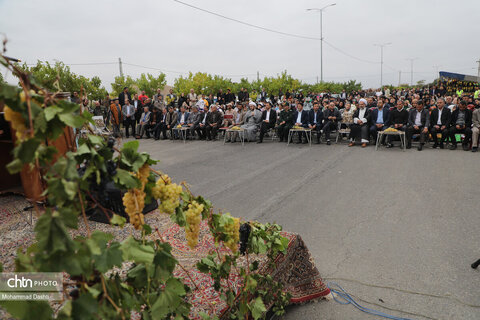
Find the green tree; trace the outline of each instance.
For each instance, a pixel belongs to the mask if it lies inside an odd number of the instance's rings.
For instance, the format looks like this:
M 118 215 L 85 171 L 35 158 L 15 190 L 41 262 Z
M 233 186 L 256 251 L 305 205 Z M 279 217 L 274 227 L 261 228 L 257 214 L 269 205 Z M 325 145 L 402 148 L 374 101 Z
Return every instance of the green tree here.
M 142 73 L 139 78 L 135 80 L 135 83 L 140 91 L 144 91 L 148 95 L 146 96 L 152 97 L 156 92 L 158 88 L 162 89 L 165 87 L 166 83 L 166 75 L 163 73 L 161 73 L 156 77 L 150 74 L 146 74 Z
M 116 97 L 114 96 L 118 96 L 118 94 L 122 92 L 124 87 L 128 87 L 131 92 L 135 91 L 136 93 L 136 90 L 134 90 L 135 81 L 129 76 L 116 76 L 113 83 L 111 83 L 112 91 L 111 96 Z
M 90 79 L 81 75 L 78 75 L 72 72 L 69 67 L 62 62 L 56 62 L 53 66 L 48 62 L 37 61 L 37 65 L 30 67 L 25 63 L 20 67 L 24 70 L 32 74 L 36 80 L 40 82 L 40 84 L 49 90 L 52 91 L 79 92 L 83 88 L 89 100 L 102 98 L 107 92 L 105 88 L 101 86 L 101 82 L 100 78 L 96 76 Z

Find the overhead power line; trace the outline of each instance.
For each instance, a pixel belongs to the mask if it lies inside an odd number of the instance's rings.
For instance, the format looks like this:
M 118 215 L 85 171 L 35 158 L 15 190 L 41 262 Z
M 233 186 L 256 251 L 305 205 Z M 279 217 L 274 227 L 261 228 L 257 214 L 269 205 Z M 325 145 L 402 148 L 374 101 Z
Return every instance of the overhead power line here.
M 173 0 L 176 2 L 189 7 L 214 15 L 221 18 L 239 23 L 245 25 L 255 28 L 270 32 L 287 36 L 305 39 L 311 40 L 315 40 L 319 41 L 320 39 L 321 38 L 314 37 L 295 34 L 279 31 L 264 27 L 256 25 L 246 22 L 233 18 L 225 16 L 221 14 L 204 9 L 184 2 L 177 0 Z
M 335 50 L 349 57 L 362 62 L 373 64 L 378 64 L 381 62 L 378 62 L 362 59 L 352 55 L 336 47 L 330 43 L 325 40 L 323 40 L 326 44 Z
M 318 41 L 321 40 L 320 38 L 289 33 L 276 30 L 264 27 L 250 23 L 233 18 L 225 16 L 221 14 L 205 9 L 183 2 L 179 0 L 172 0 L 181 4 L 209 14 L 211 14 L 224 19 L 232 21 L 251 27 L 259 29 L 265 31 L 282 35 L 292 37 L 310 40 L 314 40 Z M 349 57 L 362 62 L 373 64 L 379 64 L 380 62 L 371 61 L 354 56 L 342 50 L 328 42 L 324 39 L 323 41 L 332 48 L 337 51 Z

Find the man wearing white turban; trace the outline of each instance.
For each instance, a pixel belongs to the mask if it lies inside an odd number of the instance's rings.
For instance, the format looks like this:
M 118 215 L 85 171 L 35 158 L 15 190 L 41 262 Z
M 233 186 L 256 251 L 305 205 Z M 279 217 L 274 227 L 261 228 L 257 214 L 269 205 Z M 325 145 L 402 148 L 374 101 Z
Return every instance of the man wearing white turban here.
M 353 120 L 354 124 L 352 124 L 351 129 L 351 134 L 350 136 L 351 140 L 349 146 L 350 147 L 354 146 L 356 138 L 361 138 L 362 148 L 366 147 L 368 142 L 369 131 L 370 111 L 366 108 L 367 104 L 366 100 L 362 98 L 359 101 L 359 108 L 355 112 L 353 116 Z
M 242 127 L 245 131 L 245 137 L 247 141 L 255 141 L 256 139 L 256 134 L 260 126 L 262 115 L 262 113 L 257 109 L 256 108 L 256 104 L 250 100 L 249 105 L 249 111 L 246 112 L 245 117 L 244 123 L 245 123 Z

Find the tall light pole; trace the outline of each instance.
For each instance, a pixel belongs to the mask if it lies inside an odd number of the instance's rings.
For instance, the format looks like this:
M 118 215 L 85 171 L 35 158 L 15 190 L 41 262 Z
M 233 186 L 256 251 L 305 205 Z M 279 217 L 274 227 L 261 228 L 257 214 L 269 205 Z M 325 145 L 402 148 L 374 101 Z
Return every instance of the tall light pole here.
M 409 60 L 411 64 L 411 80 L 410 85 L 413 86 L 413 61 L 419 58 L 409 58 L 405 60 Z
M 375 44 L 373 45 L 375 46 L 379 46 L 381 49 L 381 71 L 380 88 L 384 87 L 383 86 L 383 48 L 388 45 L 389 45 L 393 44 L 390 42 L 389 43 Z
M 324 10 L 329 7 L 337 5 L 335 4 L 337 3 L 333 3 L 328 5 L 321 8 L 310 8 L 305 10 L 310 11 L 315 11 L 320 13 L 320 68 L 320 82 L 323 82 L 323 27 L 322 18 L 323 10 Z

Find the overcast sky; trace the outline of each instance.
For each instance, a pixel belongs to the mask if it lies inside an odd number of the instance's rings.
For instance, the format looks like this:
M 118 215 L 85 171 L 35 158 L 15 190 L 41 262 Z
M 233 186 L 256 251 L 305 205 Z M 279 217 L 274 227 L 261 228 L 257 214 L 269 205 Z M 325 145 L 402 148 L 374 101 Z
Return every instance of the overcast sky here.
M 258 70 L 261 76 L 274 76 L 284 70 L 305 82 L 314 83 L 320 73 L 320 41 L 296 38 L 268 32 L 227 20 L 186 6 L 172 0 L 127 1 L 123 0 L 41 0 L 0 0 L 0 30 L 9 38 L 7 55 L 22 59 L 28 63 L 34 63 L 38 60 L 59 60 L 69 64 L 105 62 L 117 62 L 120 56 L 124 62 L 165 70 L 169 85 L 182 73 L 201 71 L 224 75 L 237 82 L 242 76 L 254 79 Z M 476 75 L 480 53 L 480 0 L 406 0 L 398 1 L 376 0 L 337 0 L 335 6 L 327 8 L 323 14 L 323 72 L 325 81 L 345 81 L 352 79 L 362 82 L 364 87 L 380 87 L 380 49 L 373 44 L 392 42 L 384 50 L 383 83 L 398 85 L 400 70 L 402 83 L 410 83 L 410 58 L 414 58 L 414 82 L 424 79 L 431 82 L 437 70 L 441 70 Z M 319 38 L 319 13 L 305 11 L 313 7 L 321 8 L 336 1 L 312 0 L 181 0 L 187 3 L 242 21 L 283 32 Z M 98 74 L 109 91 L 112 80 L 119 74 L 118 64 L 87 66 L 71 66 L 72 71 L 90 77 Z M 136 77 L 143 71 L 158 75 L 158 71 L 124 64 L 124 73 Z M 349 54 L 348 56 L 330 47 L 326 42 Z

